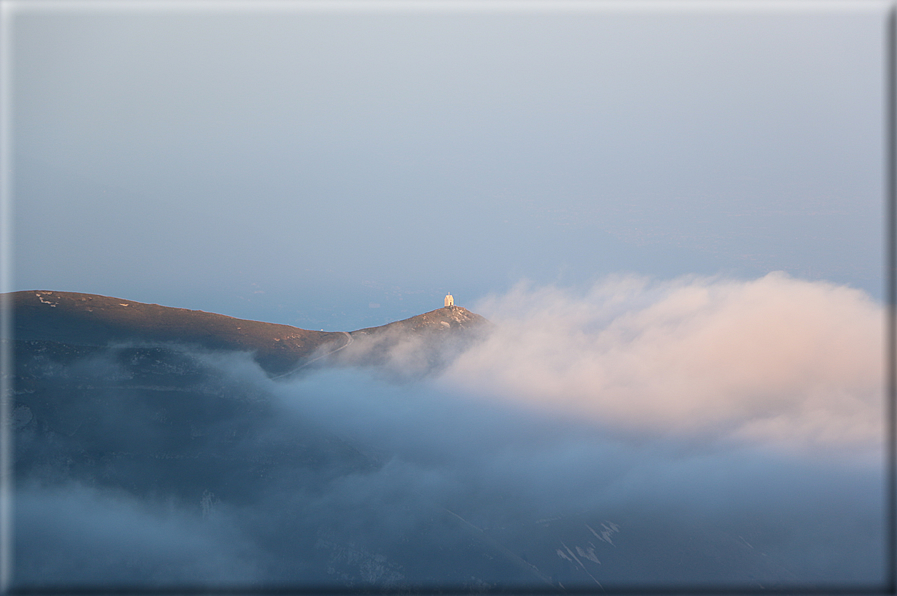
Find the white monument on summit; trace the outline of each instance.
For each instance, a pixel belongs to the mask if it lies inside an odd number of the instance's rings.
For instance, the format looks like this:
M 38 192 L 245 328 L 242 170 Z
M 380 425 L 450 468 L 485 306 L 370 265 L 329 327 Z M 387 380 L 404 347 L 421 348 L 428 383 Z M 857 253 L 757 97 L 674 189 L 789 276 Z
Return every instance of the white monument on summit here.
M 454 304 L 453 296 L 451 294 L 447 294 L 444 301 L 444 306 L 446 307 L 453 306 Z

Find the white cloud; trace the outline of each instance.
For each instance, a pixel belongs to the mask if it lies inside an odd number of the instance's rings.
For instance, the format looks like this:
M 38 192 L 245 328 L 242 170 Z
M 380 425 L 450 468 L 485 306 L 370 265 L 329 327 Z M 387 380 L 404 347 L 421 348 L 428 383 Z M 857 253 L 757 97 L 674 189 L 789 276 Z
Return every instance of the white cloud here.
M 773 272 L 760 279 L 746 281 L 688 276 L 663 283 L 635 277 L 609 277 L 582 293 L 555 287 L 536 287 L 522 282 L 504 296 L 491 296 L 474 307 L 497 326 L 488 340 L 463 354 L 441 378 L 448 386 L 566 416 L 590 419 L 609 429 L 655 435 L 682 435 L 769 444 L 802 450 L 822 448 L 876 449 L 883 434 L 884 311 L 863 291 L 826 282 L 808 282 Z

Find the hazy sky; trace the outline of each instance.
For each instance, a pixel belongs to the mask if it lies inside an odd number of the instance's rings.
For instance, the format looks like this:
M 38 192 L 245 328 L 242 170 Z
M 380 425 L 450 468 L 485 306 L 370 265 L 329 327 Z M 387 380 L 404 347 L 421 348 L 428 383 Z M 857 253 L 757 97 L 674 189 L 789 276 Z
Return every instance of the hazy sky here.
M 370 3 L 178 4 L 5 2 L 12 125 L 14 289 L 50 289 L 96 293 L 312 328 L 344 330 L 388 322 L 437 308 L 449 291 L 463 307 L 527 281 L 583 288 L 611 273 L 633 273 L 665 280 L 692 273 L 754 279 L 778 269 L 796 277 L 850 284 L 881 300 L 883 237 L 883 77 L 884 3 L 655 4 L 629 9 L 620 4 L 494 4 Z

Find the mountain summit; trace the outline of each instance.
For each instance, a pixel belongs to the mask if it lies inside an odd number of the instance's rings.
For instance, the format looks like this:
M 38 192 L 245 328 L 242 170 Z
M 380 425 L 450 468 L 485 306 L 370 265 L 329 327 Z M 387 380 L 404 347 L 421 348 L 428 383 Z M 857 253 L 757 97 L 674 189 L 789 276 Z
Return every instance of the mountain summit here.
M 420 333 L 430 331 L 435 332 L 478 328 L 488 323 L 487 319 L 462 307 L 451 305 L 403 320 L 372 328 L 367 328 L 352 332 L 352 335 L 370 335 L 396 331 Z
M 492 325 L 487 319 L 462 307 L 450 305 L 411 318 L 376 327 L 362 329 L 348 333 L 350 342 L 332 354 L 331 362 L 338 365 L 383 367 L 396 376 L 403 378 L 419 377 L 443 368 L 465 349 L 481 339 Z

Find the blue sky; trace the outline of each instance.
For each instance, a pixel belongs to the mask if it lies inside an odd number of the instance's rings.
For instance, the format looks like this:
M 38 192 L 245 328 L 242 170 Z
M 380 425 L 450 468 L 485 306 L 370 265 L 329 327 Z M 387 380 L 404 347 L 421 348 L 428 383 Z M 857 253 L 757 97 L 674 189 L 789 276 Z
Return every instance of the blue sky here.
M 663 280 L 691 273 L 753 279 L 781 269 L 794 277 L 852 285 L 881 300 L 883 237 L 883 3 L 650 4 L 628 10 L 624 4 L 497 4 L 365 3 L 187 4 L 100 4 L 5 3 L 11 38 L 6 66 L 11 96 L 14 252 L 12 289 L 48 289 L 96 293 L 312 328 L 343 330 L 379 324 L 438 308 L 446 291 L 465 307 L 522 281 L 582 288 L 609 274 L 633 273 Z

